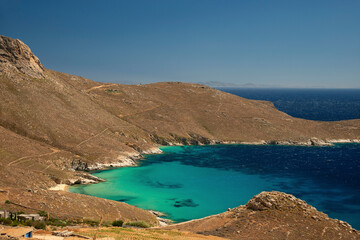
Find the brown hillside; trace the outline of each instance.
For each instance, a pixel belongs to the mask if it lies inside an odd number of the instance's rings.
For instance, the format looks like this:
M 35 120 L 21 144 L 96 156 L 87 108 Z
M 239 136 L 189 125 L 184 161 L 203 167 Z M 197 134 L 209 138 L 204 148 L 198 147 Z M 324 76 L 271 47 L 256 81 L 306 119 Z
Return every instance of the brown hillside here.
M 106 219 L 118 218 L 116 212 L 126 212 L 128 206 L 111 201 L 69 193 L 47 191 L 48 188 L 57 184 L 90 183 L 100 181 L 87 173 L 79 170 L 98 169 L 111 166 L 131 165 L 144 153 L 159 153 L 158 146 L 170 144 L 203 144 L 227 142 L 248 142 L 316 145 L 339 139 L 360 140 L 360 120 L 333 122 L 318 122 L 294 118 L 277 110 L 270 102 L 249 100 L 201 85 L 180 83 L 157 83 L 145 85 L 126 85 L 95 82 L 81 77 L 45 69 L 38 59 L 23 42 L 0 35 L 0 187 L 5 193 L 0 203 L 0 208 L 11 208 L 3 202 L 7 199 L 31 208 L 49 211 L 57 215 L 61 209 L 67 209 L 62 216 L 98 218 L 100 214 L 93 212 L 93 208 L 110 210 L 101 212 Z M 133 207 L 126 218 L 154 222 L 153 217 L 150 213 Z M 57 201 L 57 196 L 68 202 Z

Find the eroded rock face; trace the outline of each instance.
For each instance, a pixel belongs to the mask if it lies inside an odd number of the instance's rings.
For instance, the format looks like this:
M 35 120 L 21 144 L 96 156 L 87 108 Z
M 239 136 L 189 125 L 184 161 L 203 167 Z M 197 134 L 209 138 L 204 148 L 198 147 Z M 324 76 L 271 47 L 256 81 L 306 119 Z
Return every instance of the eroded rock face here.
M 41 79 L 45 78 L 44 71 L 44 67 L 41 63 L 39 59 L 33 54 L 28 46 L 21 41 L 17 39 L 12 39 L 4 36 L 0 36 L 0 72 L 5 72 L 11 70 L 17 70 L 24 74 L 25 74 L 31 77 Z

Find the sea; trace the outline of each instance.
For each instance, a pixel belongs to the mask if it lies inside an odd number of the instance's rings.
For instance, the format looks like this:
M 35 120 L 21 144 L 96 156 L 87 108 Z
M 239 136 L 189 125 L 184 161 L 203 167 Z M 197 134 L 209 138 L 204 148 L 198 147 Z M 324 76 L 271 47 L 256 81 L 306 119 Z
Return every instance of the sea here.
M 176 222 L 181 222 L 223 212 L 230 208 L 245 204 L 255 195 L 263 191 L 280 191 L 288 193 L 300 198 L 331 217 L 345 221 L 360 231 L 360 144 L 337 144 L 333 146 L 315 147 L 271 145 L 258 146 L 233 144 L 233 145 L 182 146 L 160 147 L 164 154 L 147 155 L 139 161 L 139 166 L 135 167 L 117 168 L 92 173 L 107 182 L 90 185 L 79 185 L 71 187 L 69 191 L 125 202 L 146 209 L 159 211 L 165 213 L 166 217 Z M 239 89 L 227 88 L 222 90 L 248 99 L 265 100 L 273 102 L 276 108 L 295 117 L 323 121 L 334 121 L 352 119 L 360 119 L 360 89 Z

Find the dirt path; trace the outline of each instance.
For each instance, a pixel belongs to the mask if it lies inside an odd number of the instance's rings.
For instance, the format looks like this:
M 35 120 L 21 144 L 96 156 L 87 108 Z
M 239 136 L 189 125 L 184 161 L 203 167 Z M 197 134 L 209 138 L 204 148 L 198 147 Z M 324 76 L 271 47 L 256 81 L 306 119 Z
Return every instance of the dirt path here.
M 164 105 L 160 104 L 159 106 L 151 107 L 153 108 L 143 110 L 138 112 L 126 115 L 121 116 L 124 117 L 128 117 L 136 115 L 142 114 L 146 112 L 152 111 L 156 109 L 160 108 Z
M 110 86 L 119 85 L 117 84 L 103 84 L 105 85 L 101 85 L 90 88 L 84 91 L 87 93 L 88 93 L 96 89 L 97 89 Z
M 85 143 L 91 140 L 92 139 L 97 137 L 107 131 L 109 128 L 107 128 L 105 129 L 99 133 L 87 139 L 86 139 L 75 146 L 74 148 L 76 148 Z
M 14 164 L 19 164 L 20 162 L 24 162 L 32 158 L 36 158 L 40 157 L 47 156 L 54 154 L 60 151 L 62 150 L 60 150 L 55 148 L 51 148 L 52 152 L 51 153 L 47 153 L 38 155 L 26 156 L 19 158 L 7 164 L 7 166 L 10 166 Z
M 220 117 L 219 114 L 219 112 L 223 104 L 222 103 L 222 94 L 219 94 L 217 91 L 214 96 L 214 97 L 219 96 L 219 105 L 215 113 L 216 116 L 219 117 Z

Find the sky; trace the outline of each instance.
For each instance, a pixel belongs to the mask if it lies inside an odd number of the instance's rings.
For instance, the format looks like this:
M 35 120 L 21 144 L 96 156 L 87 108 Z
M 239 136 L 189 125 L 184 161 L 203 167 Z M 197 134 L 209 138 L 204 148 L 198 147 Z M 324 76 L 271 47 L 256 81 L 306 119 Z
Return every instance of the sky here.
M 232 86 L 323 88 L 360 88 L 360 0 L 354 0 L 262 0 L 137 0 L 119 1 L 65 0 L 59 1 L 39 0 L 35 1 L 21 0 L 1 0 L 0 23 L 0 35 L 20 39 L 29 46 L 47 68 L 54 70 L 83 76 L 97 81 L 132 84 L 166 81 L 198 82 Z

